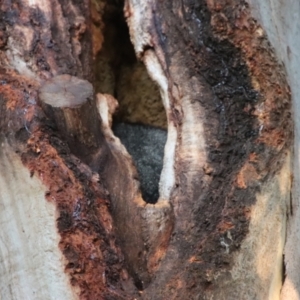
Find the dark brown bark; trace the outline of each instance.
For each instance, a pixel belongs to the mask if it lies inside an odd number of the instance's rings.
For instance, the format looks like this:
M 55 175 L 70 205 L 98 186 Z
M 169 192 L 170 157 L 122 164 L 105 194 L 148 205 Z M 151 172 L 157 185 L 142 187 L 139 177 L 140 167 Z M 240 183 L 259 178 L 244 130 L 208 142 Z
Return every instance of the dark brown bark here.
M 253 18 L 246 3 L 237 1 L 199 1 L 192 4 L 187 1 L 157 1 L 140 10 L 133 5 L 134 1 L 129 1 L 126 10 L 132 35 L 138 38 L 138 25 L 142 27 L 145 36 L 135 45 L 139 55 L 146 63 L 149 56 L 154 54 L 158 59 L 164 74 L 168 81 L 168 93 L 170 100 L 169 118 L 175 125 L 178 131 L 176 170 L 176 184 L 170 197 L 176 220 L 169 248 L 154 281 L 143 295 L 151 300 L 155 292 L 157 299 L 173 298 L 184 299 L 194 299 L 195 295 L 206 300 L 212 295 L 218 299 L 228 298 L 223 293 L 232 293 L 233 288 L 224 286 L 224 282 L 230 279 L 230 270 L 233 266 L 234 252 L 238 251 L 248 233 L 249 224 L 251 220 L 251 208 L 256 202 L 256 195 L 280 168 L 291 145 L 292 133 L 290 106 L 290 94 L 283 70 L 274 57 L 272 50 L 262 30 Z M 205 143 L 205 148 L 186 140 L 187 136 L 193 134 L 183 128 L 191 114 L 197 120 L 194 126 L 202 124 Z M 192 151 L 193 147 L 198 147 L 199 156 L 196 166 Z M 228 240 L 230 256 L 225 249 L 222 240 Z M 142 14 L 144 22 L 135 23 L 137 14 Z M 232 238 L 228 239 L 229 231 Z
M 1 49 L 1 140 L 7 141 L 18 154 L 29 171 L 27 176 L 37 176 L 48 190 L 45 195 L 45 200 L 54 203 L 57 208 L 57 229 L 60 235 L 59 247 L 66 259 L 65 272 L 69 275 L 71 284 L 81 299 L 133 298 L 136 292 L 129 275 L 124 266 L 123 254 L 115 242 L 115 237 L 109 207 L 108 193 L 98 175 L 71 153 L 70 148 L 84 161 L 90 164 L 86 149 L 78 151 L 69 136 L 66 127 L 62 127 L 59 118 L 48 119 L 39 106 L 38 93 L 44 81 L 56 74 L 68 74 L 91 80 L 92 76 L 91 69 L 92 65 L 89 11 L 88 0 L 76 4 L 71 1 L 48 1 L 45 6 L 30 7 L 25 1 L 5 1 L 1 3 L 2 27 L 6 36 L 10 37 L 12 44 L 4 43 Z M 99 118 L 95 109 L 94 95 L 92 94 L 93 108 L 88 107 L 90 117 L 80 119 L 96 137 L 92 151 L 88 155 L 93 155 L 95 149 L 100 151 L 104 160 L 106 153 L 101 152 L 105 144 L 99 149 L 101 133 Z M 101 162 L 101 159 L 91 161 Z M 22 64 L 24 59 L 27 63 Z M 69 147 L 66 142 L 70 142 Z
M 257 246 L 246 249 L 265 222 L 261 219 L 253 223 L 256 207 L 260 207 L 259 200 L 269 194 L 266 213 L 275 214 L 275 206 L 281 208 L 279 215 L 285 221 L 287 194 L 279 188 L 289 186 L 289 180 L 285 180 L 292 137 L 289 89 L 282 66 L 277 61 L 263 31 L 252 17 L 247 2 L 234 1 L 125 1 L 125 12 L 137 58 L 145 63 L 150 75 L 159 87 L 166 111 L 169 134 L 166 146 L 165 163 L 161 181 L 160 196 L 156 204 L 147 204 L 141 197 L 138 178 L 132 159 L 112 133 L 110 104 L 114 101 L 109 95 L 93 94 L 91 83 L 99 83 L 92 66 L 100 63 L 104 27 L 110 25 L 103 16 L 111 10 L 120 8 L 104 1 L 94 1 L 92 5 L 87 1 L 48 1 L 45 7 L 31 7 L 21 0 L 13 2 L 6 0 L 1 5 L 2 20 L 0 26 L 1 73 L 0 84 L 1 114 L 0 127 L 2 139 L 8 142 L 21 158 L 31 175 L 39 177 L 48 190 L 44 200 L 53 202 L 57 208 L 57 228 L 60 235 L 59 247 L 66 259 L 65 272 L 69 274 L 72 287 L 77 288 L 80 299 L 243 299 L 262 299 L 270 296 L 273 280 L 271 267 L 263 282 L 253 267 L 246 276 L 238 265 L 239 255 L 251 264 L 256 264 Z M 131 49 L 122 63 L 133 66 Z M 110 70 L 117 77 L 124 76 L 117 70 L 118 62 L 115 54 L 116 65 Z M 148 117 L 161 126 L 165 121 L 162 113 L 159 118 Z M 75 89 L 70 99 L 65 97 L 67 89 Z M 281 234 L 285 225 L 274 222 Z M 270 232 L 269 243 L 277 234 Z M 55 97 L 49 97 L 49 91 L 54 91 Z M 280 273 L 280 266 L 273 271 Z

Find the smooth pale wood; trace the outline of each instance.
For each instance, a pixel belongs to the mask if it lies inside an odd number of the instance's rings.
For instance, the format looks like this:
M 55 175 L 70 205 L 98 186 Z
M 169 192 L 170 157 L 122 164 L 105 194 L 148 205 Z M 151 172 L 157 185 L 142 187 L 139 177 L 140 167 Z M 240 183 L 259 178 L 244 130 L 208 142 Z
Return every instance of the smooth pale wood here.
M 62 299 L 71 300 L 79 299 L 75 289 L 71 287 L 69 277 L 64 270 L 66 262 L 59 248 L 60 236 L 57 231 L 56 224 L 57 211 L 55 205 L 45 200 L 46 188 L 36 176 L 30 177 L 29 171 L 22 163 L 19 156 L 14 153 L 14 149 L 8 146 L 6 139 L 1 139 L 0 150 L 0 221 L 1 232 L 0 245 L 0 299 L 37 300 L 43 299 L 52 300 Z
M 300 300 L 300 278 L 299 274 L 300 266 L 300 211 L 299 207 L 300 199 L 300 159 L 299 155 L 300 133 L 300 91 L 299 80 L 300 58 L 299 54 L 300 44 L 300 22 L 298 17 L 300 13 L 300 3 L 296 0 L 276 0 L 264 2 L 256 0 L 249 1 L 255 15 L 261 23 L 275 49 L 278 58 L 284 63 L 287 73 L 292 95 L 293 105 L 293 114 L 295 130 L 294 152 L 293 163 L 293 184 L 291 192 L 292 197 L 291 200 L 288 221 L 287 236 L 287 240 L 285 248 L 285 279 L 281 294 L 281 300 Z
M 65 74 L 56 76 L 45 82 L 40 90 L 40 99 L 42 99 L 43 103 L 47 104 L 55 108 L 72 108 L 83 105 L 88 99 L 93 99 L 93 88 L 92 84 L 87 81 L 71 75 Z
M 97 108 L 102 120 L 101 128 L 108 146 L 112 155 L 101 174 L 106 186 L 110 192 L 111 206 L 112 214 L 114 218 L 116 231 L 124 253 L 130 271 L 139 287 L 146 287 L 149 283 L 166 251 L 172 230 L 174 221 L 172 210 L 168 201 L 159 201 L 155 204 L 145 203 L 140 192 L 137 172 L 132 159 L 125 148 L 121 143 L 119 138 L 115 137 L 111 128 L 112 122 L 112 115 L 116 109 L 118 104 L 116 99 L 110 95 L 97 93 L 96 98 Z

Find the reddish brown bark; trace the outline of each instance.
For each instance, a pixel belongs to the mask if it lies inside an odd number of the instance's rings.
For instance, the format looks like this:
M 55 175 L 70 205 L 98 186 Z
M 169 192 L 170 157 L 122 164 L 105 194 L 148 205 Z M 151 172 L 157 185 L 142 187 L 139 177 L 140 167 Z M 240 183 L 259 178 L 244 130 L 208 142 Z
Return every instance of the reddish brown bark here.
M 51 128 L 43 112 L 36 104 L 37 98 L 37 87 L 30 81 L 16 74 L 11 74 L 3 72 L 0 79 L 6 82 L 1 84 L 1 111 L 5 117 L 1 121 L 2 134 L 9 138 L 10 143 L 22 158 L 23 163 L 27 166 L 31 176 L 38 176 L 49 190 L 45 195 L 45 200 L 55 203 L 58 212 L 57 227 L 61 237 L 59 246 L 68 261 L 65 271 L 69 274 L 72 285 L 80 288 L 80 298 L 85 299 L 97 299 L 115 297 L 119 298 L 128 297 L 128 287 L 134 294 L 134 289 L 124 265 L 123 258 L 120 248 L 116 245 L 112 221 L 109 210 L 108 193 L 99 179 L 99 175 L 91 171 L 89 167 L 78 160 L 70 151 L 66 143 L 62 141 L 60 136 Z M 26 97 L 31 94 L 31 103 L 26 102 Z M 8 117 L 13 126 L 8 126 Z
M 1 76 L 0 80 L 1 114 L 0 126 L 1 134 L 18 153 L 32 176 L 38 176 L 48 189 L 44 200 L 54 202 L 58 211 L 57 227 L 61 238 L 59 246 L 67 261 L 65 271 L 69 274 L 72 285 L 77 288 L 82 299 L 238 299 L 245 290 L 237 291 L 232 276 L 238 253 L 243 253 L 242 245 L 248 237 L 257 197 L 282 169 L 291 146 L 292 128 L 290 117 L 290 94 L 282 66 L 277 61 L 263 31 L 252 17 L 247 2 L 234 1 L 154 1 L 144 2 L 126 1 L 125 12 L 136 54 L 147 66 L 151 74 L 151 58 L 158 62 L 167 85 L 165 98 L 171 103 L 165 105 L 169 124 L 177 133 L 174 139 L 175 155 L 173 162 L 174 182 L 169 188 L 169 194 L 153 205 L 145 203 L 141 197 L 137 175 L 131 159 L 97 116 L 94 94 L 80 105 L 55 108 L 48 103 L 41 106 L 43 87 L 59 75 L 68 74 L 94 83 L 93 65 L 102 46 L 104 22 L 103 18 L 106 2 L 72 1 L 48 1 L 44 7 L 31 7 L 21 0 L 11 2 L 6 0 L 1 5 L 0 44 Z M 71 111 L 72 118 L 77 121 L 78 136 L 65 124 L 63 109 Z M 268 294 L 269 285 L 260 291 L 255 281 L 248 296 Z M 140 23 L 134 18 L 138 13 L 145 22 Z M 284 195 L 278 201 L 285 202 Z
M 291 103 L 289 89 L 282 67 L 277 61 L 262 29 L 252 17 L 247 3 L 236 1 L 199 1 L 192 4 L 187 1 L 157 1 L 142 11 L 146 24 L 144 28 L 146 39 L 137 46 L 138 55 L 147 63 L 148 52 L 154 52 L 157 57 L 168 80 L 168 92 L 171 100 L 170 119 L 174 122 L 179 134 L 177 147 L 176 176 L 176 186 L 171 195 L 171 201 L 176 221 L 169 247 L 164 260 L 156 274 L 155 280 L 145 292 L 144 297 L 150 300 L 155 292 L 157 299 L 173 298 L 180 299 L 194 299 L 197 294 L 203 300 L 210 295 L 221 295 L 226 291 L 223 287 L 218 294 L 216 290 L 220 288 L 226 277 L 230 278 L 234 255 L 229 255 L 220 241 L 228 239 L 227 235 L 229 231 L 233 240 L 229 241 L 230 252 L 238 251 L 248 232 L 252 206 L 256 203 L 255 195 L 261 188 L 281 167 L 292 140 L 292 131 L 290 107 Z M 184 139 L 186 134 L 182 129 L 187 115 L 188 104 L 202 117 L 208 157 L 204 164 L 195 165 L 188 154 L 183 153 L 187 143 Z M 132 34 L 136 36 L 135 11 L 139 8 L 132 6 L 132 0 L 126 8 Z
M 5 137 L 21 157 L 24 165 L 28 167 L 31 176 L 38 176 L 48 189 L 44 201 L 52 201 L 57 207 L 57 228 L 61 236 L 61 240 L 59 246 L 67 261 L 65 271 L 70 275 L 71 285 L 79 289 L 80 299 L 133 298 L 136 291 L 124 266 L 123 254 L 116 244 L 112 221 L 109 209 L 109 198 L 108 193 L 98 175 L 71 153 L 63 134 L 67 133 L 52 119 L 47 118 L 38 104 L 38 92 L 44 81 L 56 74 L 68 74 L 83 77 L 89 80 L 93 79 L 90 31 L 90 14 L 88 0 L 77 4 L 70 2 L 48 1 L 45 6 L 31 7 L 22 1 L 2 1 L 1 6 L 2 37 L 10 37 L 11 45 L 7 39 L 2 40 L 1 55 L 1 138 Z M 101 136 L 100 125 L 95 122 L 99 135 Z M 22 65 L 23 59 L 27 60 L 27 65 Z M 99 118 L 95 109 L 90 110 Z

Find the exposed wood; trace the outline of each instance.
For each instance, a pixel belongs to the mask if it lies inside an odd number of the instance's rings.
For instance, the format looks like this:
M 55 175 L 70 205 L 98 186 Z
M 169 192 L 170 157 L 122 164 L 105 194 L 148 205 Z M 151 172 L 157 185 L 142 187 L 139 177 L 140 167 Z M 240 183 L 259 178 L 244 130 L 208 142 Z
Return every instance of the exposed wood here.
M 34 83 L 16 74 L 3 73 L 0 80 L 6 80 L 0 87 L 2 119 L 0 125 L 2 137 L 2 146 L 5 151 L 16 151 L 17 154 L 6 154 L 1 156 L 3 160 L 17 155 L 22 159 L 23 166 L 19 163 L 3 164 L 10 168 L 11 175 L 20 171 L 25 180 L 15 176 L 20 189 L 28 192 L 27 183 L 37 183 L 36 190 L 31 188 L 33 195 L 27 195 L 20 204 L 27 200 L 33 203 L 23 212 L 27 214 L 16 223 L 17 232 L 22 232 L 22 228 L 31 228 L 32 239 L 22 240 L 18 246 L 22 249 L 14 259 L 28 261 L 27 255 L 31 258 L 30 249 L 35 247 L 37 239 L 41 243 L 36 251 L 40 250 L 39 257 L 51 260 L 51 253 L 44 253 L 52 244 L 51 249 L 56 260 L 62 262 L 52 271 L 61 273 L 59 277 L 49 277 L 46 266 L 41 259 L 33 266 L 32 272 L 37 272 L 41 274 L 39 281 L 32 282 L 33 276 L 25 287 L 24 278 L 13 274 L 23 274 L 28 267 L 25 263 L 21 264 L 15 264 L 2 279 L 2 287 L 9 286 L 11 277 L 15 278 L 16 291 L 8 292 L 3 288 L 0 295 L 18 295 L 22 292 L 26 293 L 30 290 L 28 297 L 32 296 L 32 289 L 36 292 L 33 299 L 64 299 L 65 295 L 71 299 L 97 299 L 113 297 L 120 298 L 133 298 L 136 293 L 135 288 L 124 266 L 124 259 L 120 249 L 116 244 L 116 239 L 113 227 L 113 221 L 110 214 L 108 193 L 98 175 L 71 153 L 66 143 L 61 140 L 57 132 L 53 131 L 42 110 L 36 105 L 38 92 L 38 87 Z M 6 183 L 11 177 L 10 173 L 1 172 L 2 184 L 2 190 L 6 189 L 7 193 L 2 194 L 1 202 L 5 209 L 3 213 L 10 216 L 14 216 L 14 208 L 17 203 L 12 205 L 13 200 L 20 201 L 13 190 L 7 190 Z M 35 201 L 43 201 L 48 203 L 38 205 L 44 210 L 36 211 L 31 215 L 38 220 L 27 220 L 31 210 L 36 210 Z M 33 237 L 41 234 L 41 219 L 49 222 L 47 234 L 42 237 Z M 1 245 L 5 248 L 14 248 L 14 243 L 18 236 L 4 241 Z M 8 228 L 13 225 L 7 217 L 3 221 L 2 228 Z M 3 250 L 5 256 L 0 259 L 2 264 L 6 264 L 7 256 Z M 58 285 L 58 290 L 52 295 L 51 290 L 56 289 Z M 64 260 L 58 255 L 59 251 L 64 256 Z M 48 290 L 43 289 L 44 285 L 49 286 Z M 71 281 L 68 288 L 67 277 Z M 7 118 L 12 121 L 11 125 L 7 122 Z M 0 269 L 8 270 L 5 265 Z M 26 95 L 31 95 L 29 102 Z M 22 247 L 22 241 L 27 244 Z M 26 173 L 24 167 L 28 168 Z
M 6 141 L 2 139 L 0 151 L 1 163 L 1 170 L 0 185 L 1 189 L 0 200 L 1 205 L 0 216 L 1 229 L 0 250 L 0 274 L 1 278 L 0 285 L 0 294 L 2 299 L 78 299 L 78 294 L 75 290 L 71 288 L 69 277 L 64 271 L 66 262 L 64 257 L 58 246 L 60 240 L 60 236 L 56 229 L 57 210 L 53 201 L 45 201 L 46 188 L 36 176 L 30 177 L 28 170 L 22 163 L 19 155 L 15 154 L 14 149 L 8 146 Z
M 84 162 L 91 166 L 97 172 L 101 162 L 99 162 L 99 156 L 104 156 L 100 149 L 104 142 L 103 136 L 100 130 L 100 117 L 97 111 L 94 99 L 93 86 L 87 81 L 66 74 L 57 76 L 45 82 L 39 92 L 39 96 L 40 102 L 47 116 L 53 120 L 61 135 L 65 137 L 72 152 Z
M 289 200 L 290 177 L 289 156 L 292 138 L 289 88 L 285 78 L 283 69 L 277 61 L 262 29 L 253 18 L 246 2 L 232 1 L 200 1 L 191 3 L 186 1 L 140 1 L 128 0 L 125 10 L 132 39 L 137 55 L 145 62 L 150 74 L 160 87 L 168 117 L 169 135 L 166 147 L 173 147 L 175 154 L 165 174 L 174 174 L 175 178 L 170 182 L 168 198 L 174 211 L 175 225 L 168 250 L 153 281 L 143 294 L 144 299 L 151 299 L 155 293 L 157 299 L 173 298 L 230 299 L 278 299 L 281 284 L 283 245 L 285 238 L 286 207 Z M 270 221 L 271 227 L 266 227 L 265 219 L 269 214 L 275 218 Z M 268 263 L 259 268 L 262 262 L 259 258 L 262 252 L 267 254 L 263 257 Z M 258 242 L 258 234 L 268 238 L 263 245 Z M 258 217 L 258 211 L 264 211 L 264 217 Z M 272 265 L 271 261 L 277 257 L 279 261 Z M 242 287 L 245 282 L 252 282 Z
M 300 195 L 300 171 L 299 148 L 300 118 L 299 114 L 300 110 L 300 87 L 298 81 L 299 76 L 300 60 L 299 52 L 300 44 L 300 22 L 298 18 L 300 11 L 300 5 L 299 1 L 291 0 L 285 1 L 279 0 L 262 3 L 261 1 L 251 0 L 250 5 L 255 16 L 262 25 L 271 43 L 274 47 L 277 56 L 284 64 L 291 90 L 293 104 L 294 136 L 293 174 L 290 176 L 293 182 L 291 192 L 291 197 L 288 210 L 288 218 L 287 239 L 284 252 L 285 266 L 285 274 L 284 283 L 281 294 L 281 299 L 288 300 L 296 300 L 300 299 L 300 278 L 299 274 L 300 264 L 300 253 L 299 249 L 300 237 L 299 223 L 300 217 L 299 203 Z
M 6 218 L 1 218 L 2 226 L 6 236 L 10 227 L 17 227 L 17 232 L 22 232 L 22 228 L 29 228 L 27 234 L 31 234 L 32 238 L 19 241 L 16 254 L 9 252 L 12 267 L 7 270 L 7 249 L 16 249 L 15 243 L 19 236 L 4 240 L 1 244 L 4 248 L 0 257 L 2 274 L 1 279 L 1 298 L 8 299 L 15 296 L 19 299 L 94 299 L 110 298 L 131 299 L 138 295 L 124 264 L 124 258 L 120 248 L 116 244 L 112 218 L 109 209 L 109 196 L 98 175 L 71 153 L 66 143 L 69 138 L 56 131 L 55 120 L 48 119 L 38 105 L 38 92 L 44 81 L 58 74 L 71 74 L 91 81 L 91 42 L 90 38 L 88 0 L 75 5 L 72 1 L 23 1 L 5 1 L 1 3 L 1 28 L 8 38 L 3 43 L 0 53 L 1 72 L 0 87 L 0 106 L 1 116 L 0 123 L 2 147 L 14 152 L 22 159 L 23 167 L 19 163 L 3 164 L 11 169 L 9 173 L 1 172 L 1 190 L 7 189 L 6 182 L 11 178 L 10 174 L 20 173 L 24 179 L 14 175 L 15 184 L 20 186 L 20 190 L 26 192 L 31 186 L 26 186 L 29 182 L 37 184 L 35 188 L 31 188 L 32 195 L 24 195 L 24 199 L 19 200 L 14 189 L 5 194 L 1 193 L 1 205 Z M 20 208 L 24 201 L 32 201 L 32 205 L 22 211 L 24 215 L 17 221 L 13 222 L 12 218 L 18 218 L 14 205 L 5 205 L 14 201 L 20 201 Z M 26 263 L 35 252 L 27 253 L 35 247 L 35 242 L 41 242 L 35 249 L 38 254 L 35 264 L 30 266 Z M 32 215 L 36 220 L 26 220 L 30 210 L 36 210 Z M 52 256 L 54 265 L 53 270 L 47 270 Z M 15 155 L 1 155 L 2 161 Z M 50 231 L 41 237 L 43 227 Z M 45 201 L 38 206 L 34 205 L 36 201 Z M 42 226 L 42 221 L 48 222 L 47 227 Z M 13 263 L 15 259 L 25 263 Z M 31 275 L 24 274 L 30 269 Z M 100 131 L 100 124 L 95 122 Z M 39 273 L 38 280 L 34 276 Z M 57 276 L 50 275 L 59 272 Z M 99 120 L 96 109 L 95 114 Z
M 283 278 L 283 252 L 291 187 L 291 151 L 292 141 L 291 96 L 284 69 L 278 61 L 263 29 L 254 18 L 247 2 L 234 0 L 224 1 L 211 0 L 183 1 L 126 0 L 125 14 L 136 55 L 145 65 L 154 83 L 144 85 L 148 96 L 153 90 L 153 107 L 147 101 L 128 119 L 168 128 L 168 133 L 157 204 L 148 204 L 142 198 L 139 179 L 132 158 L 111 129 L 114 114 L 119 104 L 113 95 L 93 92 L 108 92 L 122 95 L 126 107 L 136 107 L 140 94 L 130 102 L 130 95 L 141 88 L 126 88 L 127 82 L 132 83 L 139 66 L 131 48 L 112 49 L 117 40 L 112 16 L 117 16 L 117 22 L 126 31 L 120 13 L 123 7 L 103 1 L 82 1 L 64 0 L 44 1 L 6 0 L 1 4 L 0 39 L 0 134 L 1 138 L 0 165 L 7 171 L 0 174 L 0 188 L 5 191 L 0 198 L 0 216 L 4 239 L 0 241 L 1 298 L 20 297 L 22 292 L 33 299 L 279 299 Z M 23 275 L 30 267 L 29 258 L 36 253 L 37 259 L 31 268 L 41 276 L 30 274 L 27 283 Z M 42 262 L 52 258 L 57 262 L 46 277 L 48 265 Z M 41 237 L 40 219 L 44 222 L 48 233 Z M 99 65 L 105 66 L 101 75 L 93 73 Z M 162 105 L 157 102 L 157 85 L 161 93 Z M 31 236 L 26 241 L 20 237 L 28 231 Z M 18 185 L 26 197 L 19 199 Z M 29 215 L 36 208 L 28 205 L 30 201 L 40 209 Z M 99 83 L 108 82 L 108 86 L 96 87 Z M 138 114 L 149 104 L 147 113 Z M 29 254 L 37 239 L 39 245 Z M 15 249 L 15 253 L 9 254 L 7 249 Z M 9 228 L 15 228 L 9 238 Z M 119 44 L 129 45 L 128 39 Z

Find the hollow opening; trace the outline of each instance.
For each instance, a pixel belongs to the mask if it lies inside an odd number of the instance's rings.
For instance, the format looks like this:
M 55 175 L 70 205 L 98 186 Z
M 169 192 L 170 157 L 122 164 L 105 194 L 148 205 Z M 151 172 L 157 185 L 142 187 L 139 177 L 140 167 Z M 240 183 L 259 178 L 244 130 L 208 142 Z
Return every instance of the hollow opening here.
M 113 118 L 113 124 L 112 128 L 114 133 L 121 141 L 131 156 L 134 162 L 138 172 L 141 192 L 144 200 L 149 203 L 155 203 L 159 197 L 159 182 L 163 164 L 164 148 L 167 137 L 167 121 L 166 114 L 157 85 L 151 79 L 143 63 L 138 61 L 135 55 L 134 49 L 130 40 L 129 31 L 124 16 L 123 9 L 124 1 L 97 1 L 95 7 L 102 21 L 102 25 L 97 25 L 102 27 L 102 42 L 100 51 L 97 53 L 95 63 L 95 86 L 96 92 L 112 94 L 118 101 L 119 106 Z

